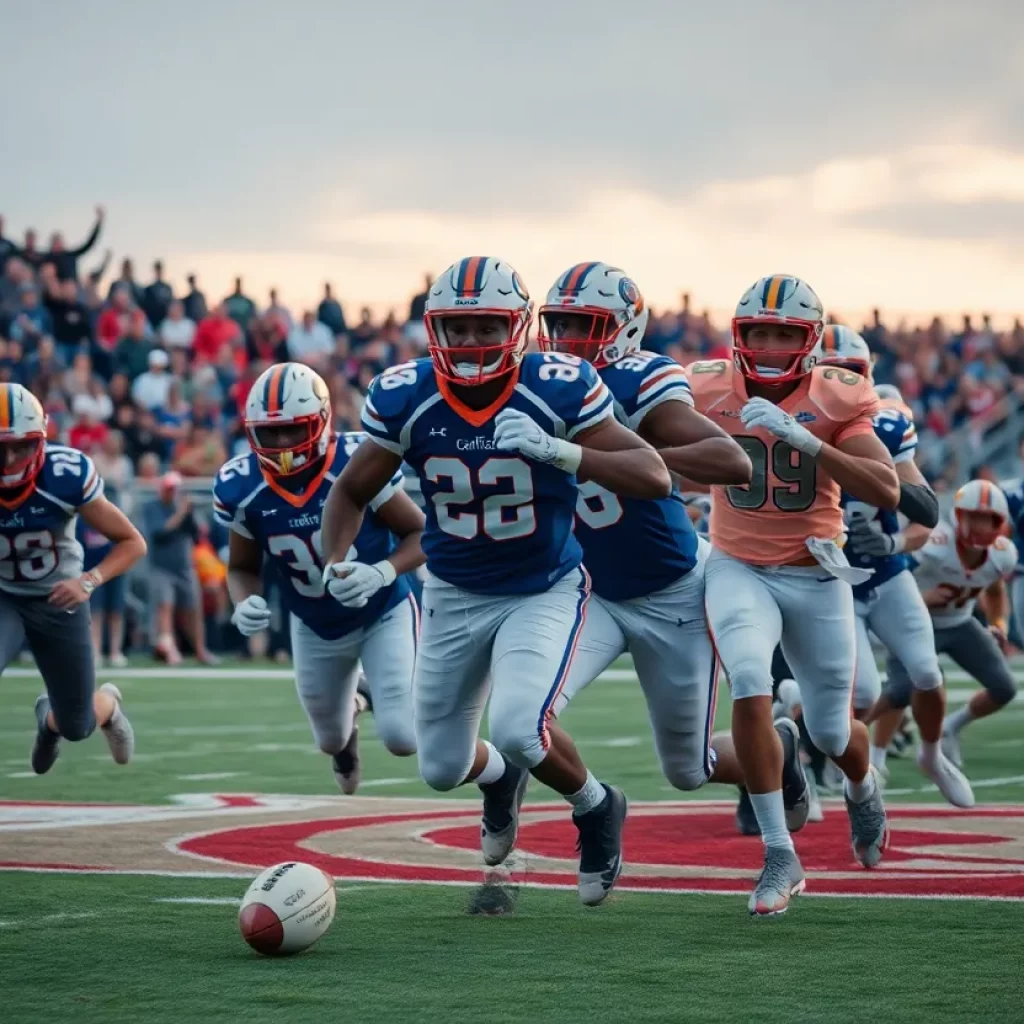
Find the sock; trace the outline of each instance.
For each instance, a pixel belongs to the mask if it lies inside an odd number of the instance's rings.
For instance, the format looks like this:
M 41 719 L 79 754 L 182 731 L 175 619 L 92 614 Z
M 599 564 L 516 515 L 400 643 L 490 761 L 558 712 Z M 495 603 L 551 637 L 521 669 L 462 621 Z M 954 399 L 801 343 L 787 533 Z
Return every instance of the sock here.
M 886 765 L 887 755 L 887 749 L 882 747 L 871 746 L 870 757 L 871 764 L 880 770 L 884 769 Z
M 505 773 L 506 767 L 506 761 L 493 745 L 487 741 L 483 741 L 488 753 L 488 759 L 480 773 L 474 781 L 479 785 L 487 785 L 499 781 Z
M 794 850 L 794 845 L 785 821 L 785 812 L 781 789 L 773 792 L 761 794 L 750 793 L 749 797 L 761 830 L 762 839 L 766 847 L 783 848 Z
M 920 759 L 923 764 L 933 765 L 937 763 L 940 755 L 940 742 L 934 742 L 932 743 L 921 740 L 920 745 Z
M 873 795 L 876 789 L 876 781 L 874 773 L 869 770 L 860 782 L 855 782 L 847 777 L 845 780 L 845 791 L 850 800 L 855 803 L 862 803 Z
M 967 705 L 947 716 L 943 724 L 943 732 L 957 734 L 968 724 L 973 720 L 973 716 L 970 711 L 969 706 Z
M 607 794 L 603 785 L 588 770 L 586 781 L 583 786 L 578 792 L 566 796 L 567 801 L 573 806 L 573 816 L 579 816 L 587 813 L 597 808 L 605 799 Z

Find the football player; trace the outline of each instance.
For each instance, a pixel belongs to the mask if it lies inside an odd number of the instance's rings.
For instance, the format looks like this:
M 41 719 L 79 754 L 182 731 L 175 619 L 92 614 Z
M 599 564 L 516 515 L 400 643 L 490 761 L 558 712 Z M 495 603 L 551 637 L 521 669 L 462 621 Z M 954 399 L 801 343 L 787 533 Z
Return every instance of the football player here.
M 354 721 L 361 659 L 379 737 L 391 753 L 404 757 L 416 752 L 412 724 L 411 688 L 419 616 L 405 576 L 424 561 L 420 541 L 424 516 L 401 489 L 401 474 L 395 473 L 370 500 L 370 510 L 348 556 L 352 571 L 328 590 L 325 580 L 320 516 L 330 486 L 366 437 L 360 433 L 336 434 L 331 428 L 331 403 L 326 384 L 309 366 L 291 362 L 272 366 L 257 379 L 249 393 L 243 417 L 252 451 L 226 462 L 214 483 L 214 516 L 230 529 L 228 587 L 235 609 L 231 620 L 246 637 L 268 627 L 272 614 L 263 595 L 263 568 L 275 573 L 289 618 L 297 692 L 319 748 L 332 758 L 334 776 L 343 793 L 354 794 L 359 782 L 358 727 Z
M 95 659 L 90 624 L 89 597 L 97 588 L 131 568 L 146 553 L 146 542 L 122 512 L 103 496 L 103 483 L 90 459 L 77 449 L 46 443 L 47 419 L 39 400 L 21 384 L 0 384 L 0 674 L 28 642 L 47 691 L 36 700 L 37 731 L 30 762 L 37 775 L 47 772 L 58 758 L 60 738 L 76 741 L 87 738 L 99 724 L 116 764 L 129 762 L 134 748 L 134 732 L 122 709 L 122 697 L 116 686 L 108 682 L 95 691 Z M 91 529 L 112 541 L 112 547 L 93 569 L 83 574 L 83 550 L 75 535 L 78 515 Z
M 733 322 L 734 360 L 700 361 L 687 368 L 697 409 L 733 435 L 751 458 L 754 471 L 750 486 L 712 487 L 711 552 L 705 569 L 706 604 L 713 638 L 730 683 L 733 700 L 733 736 L 765 847 L 765 865 L 748 903 L 752 915 L 784 913 L 791 895 L 804 889 L 804 875 L 786 824 L 781 781 L 782 748 L 772 723 L 772 655 L 779 642 L 801 690 L 803 719 L 813 742 L 843 770 L 854 855 L 865 868 L 880 862 L 889 835 L 880 789 L 870 764 L 868 731 L 860 721 L 851 726 L 850 703 L 856 653 L 852 583 L 865 579 L 868 572 L 850 566 L 840 549 L 843 533 L 840 489 L 877 508 L 894 509 L 899 501 L 899 481 L 890 456 L 871 426 L 879 402 L 865 377 L 838 367 L 815 368 L 815 351 L 825 326 L 821 302 L 807 284 L 793 276 L 775 275 L 757 281 L 740 299 Z
M 899 512 L 924 529 L 902 531 L 896 511 L 877 509 L 844 493 L 842 501 L 850 539 L 845 552 L 852 565 L 872 570 L 872 576 L 854 588 L 858 647 L 853 702 L 855 716 L 866 721 L 881 693 L 881 683 L 869 635 L 869 628 L 907 671 L 914 683 L 912 705 L 921 740 L 917 755 L 918 766 L 953 806 L 973 807 L 974 794 L 961 772 L 943 755 L 940 744 L 946 700 L 930 616 L 909 569 L 908 554 L 921 547 L 938 521 L 938 500 L 914 462 L 918 439 L 910 410 L 891 407 L 881 409 L 873 419 L 874 433 L 891 454 L 900 483 Z M 824 329 L 818 364 L 842 367 L 871 379 L 871 355 L 864 338 L 846 326 L 830 325 Z M 872 746 L 872 761 L 879 770 L 884 769 L 888 739 Z
M 718 667 L 705 616 L 703 572 L 709 546 L 697 536 L 679 491 L 657 501 L 620 498 L 591 480 L 580 484 L 576 508 L 576 529 L 594 593 L 569 677 L 557 705 L 558 711 L 627 649 L 631 654 L 647 706 L 664 777 L 679 790 L 695 790 L 709 781 L 739 784 L 744 780 L 729 735 L 712 738 Z M 557 279 L 540 310 L 538 344 L 543 351 L 570 353 L 593 364 L 612 396 L 621 421 L 658 449 L 668 468 L 683 478 L 703 484 L 750 484 L 751 460 L 734 440 L 694 409 L 690 387 L 682 367 L 670 358 L 640 349 L 649 314 L 637 285 L 621 270 L 602 263 L 575 264 Z M 776 722 L 785 752 L 783 789 L 791 831 L 803 827 L 807 809 L 806 783 L 800 763 L 798 729 L 792 721 Z
M 1016 546 L 1002 534 L 1010 516 L 1005 496 L 997 486 L 985 480 L 973 480 L 959 489 L 955 494 L 953 521 L 941 521 L 916 556 L 916 580 L 932 618 L 937 652 L 946 654 L 984 687 L 966 706 L 947 716 L 942 729 L 942 747 L 946 756 L 959 767 L 962 763 L 958 736 L 964 727 L 1005 707 L 1016 695 L 1016 686 L 1006 655 L 1009 604 L 1005 582 L 1012 577 L 1017 561 Z M 883 707 L 905 708 L 915 683 L 909 670 L 894 653 L 890 653 Z M 973 614 L 979 597 L 989 625 L 983 625 Z
M 504 260 L 469 256 L 446 270 L 430 290 L 425 311 L 430 356 L 385 371 L 372 384 L 362 418 L 372 443 L 361 447 L 332 488 L 325 514 L 325 548 L 333 561 L 343 561 L 370 499 L 405 460 L 419 475 L 428 516 L 424 539 L 428 574 L 422 596 L 423 625 L 416 667 L 415 723 L 421 775 L 432 788 L 446 791 L 473 779 L 484 791 L 482 846 L 486 863 L 501 864 L 514 845 L 519 807 L 529 772 L 571 803 L 580 846 L 579 896 L 586 905 L 599 904 L 611 890 L 622 867 L 621 847 L 626 801 L 620 790 L 597 781 L 583 764 L 569 736 L 552 719 L 556 701 L 568 678 L 592 591 L 573 529 L 578 475 L 623 496 L 651 499 L 669 495 L 671 476 L 657 452 L 613 418 L 613 399 L 592 366 L 570 355 L 525 352 L 533 308 L 520 277 Z M 489 743 L 478 742 L 478 727 L 488 695 L 490 676 Z
M 1017 647 L 1024 647 L 1024 478 L 1017 478 L 1001 482 L 999 486 L 1007 500 L 1009 515 L 1009 523 L 1008 534 L 1013 541 L 1018 552 L 1018 561 L 1010 587 L 1010 594 L 1012 622 L 1011 639 Z

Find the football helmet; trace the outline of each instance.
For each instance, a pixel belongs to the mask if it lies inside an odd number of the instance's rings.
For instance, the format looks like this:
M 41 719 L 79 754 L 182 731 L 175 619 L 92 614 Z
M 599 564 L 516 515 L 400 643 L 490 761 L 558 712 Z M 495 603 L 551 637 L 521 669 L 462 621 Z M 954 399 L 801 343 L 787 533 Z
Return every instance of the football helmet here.
M 824 327 L 821 339 L 816 350 L 818 364 L 839 366 L 858 373 L 870 379 L 872 359 L 867 343 L 857 332 L 843 325 L 829 324 Z
M 776 384 L 796 379 L 811 372 L 817 360 L 815 352 L 824 328 L 824 311 L 821 302 L 814 291 L 801 279 L 788 275 L 773 275 L 759 279 L 746 291 L 738 303 L 732 323 L 735 366 L 746 377 L 759 383 Z M 764 324 L 794 326 L 804 329 L 806 337 L 800 347 L 793 350 L 752 350 L 747 345 L 746 336 L 751 327 Z M 785 365 L 779 368 L 757 361 L 766 357 L 785 359 Z
M 331 439 L 331 402 L 327 386 L 323 379 L 308 366 L 293 361 L 272 366 L 257 378 L 250 391 L 245 405 L 244 426 L 251 447 L 265 470 L 273 476 L 288 476 L 302 471 L 326 455 Z
M 15 383 L 0 384 L 0 491 L 16 493 L 7 495 L 7 500 L 17 500 L 19 491 L 29 492 L 42 469 L 44 461 L 48 421 L 41 403 L 26 387 Z
M 875 389 L 877 397 L 882 401 L 893 402 L 903 404 L 904 402 L 903 397 L 899 389 L 895 385 L 889 384 L 876 384 Z
M 1004 493 L 997 485 L 986 480 L 975 479 L 962 486 L 956 493 L 954 499 L 954 513 L 956 518 L 958 539 L 967 547 L 988 548 L 1002 532 L 1009 518 L 1009 507 Z
M 549 291 L 539 311 L 538 346 L 545 351 L 566 352 L 588 361 L 598 369 L 612 364 L 640 347 L 649 317 L 649 311 L 637 286 L 623 271 L 604 263 L 588 262 L 574 265 L 561 275 Z
M 507 262 L 491 257 L 462 258 L 446 270 L 429 290 L 425 310 L 425 324 L 428 337 L 428 350 L 437 374 L 446 381 L 466 385 L 478 385 L 506 374 L 519 364 L 526 349 L 533 308 L 526 288 L 518 274 Z M 479 326 L 466 321 L 479 318 Z M 496 319 L 503 325 L 499 331 Z

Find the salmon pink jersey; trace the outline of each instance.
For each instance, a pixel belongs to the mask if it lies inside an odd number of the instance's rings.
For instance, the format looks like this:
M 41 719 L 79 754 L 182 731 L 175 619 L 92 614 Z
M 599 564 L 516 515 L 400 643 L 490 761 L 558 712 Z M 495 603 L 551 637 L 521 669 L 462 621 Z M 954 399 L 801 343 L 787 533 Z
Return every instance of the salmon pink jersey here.
M 746 486 L 714 486 L 709 536 L 714 546 L 737 559 L 756 565 L 783 565 L 804 562 L 810 557 L 805 542 L 810 536 L 842 542 L 843 526 L 839 486 L 808 456 L 761 428 L 747 429 L 739 415 L 748 400 L 746 382 L 730 360 L 701 361 L 686 367 L 696 409 L 733 436 L 753 461 L 752 483 Z M 819 439 L 836 446 L 851 437 L 873 434 L 872 418 L 879 410 L 879 401 L 869 380 L 842 367 L 816 367 L 779 406 Z

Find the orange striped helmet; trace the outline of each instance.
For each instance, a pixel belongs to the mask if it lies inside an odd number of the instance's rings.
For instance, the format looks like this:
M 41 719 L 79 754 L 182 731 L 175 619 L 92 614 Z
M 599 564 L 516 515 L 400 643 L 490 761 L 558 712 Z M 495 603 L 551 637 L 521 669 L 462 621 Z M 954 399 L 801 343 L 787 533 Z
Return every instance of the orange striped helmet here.
M 14 383 L 2 383 L 0 387 L 0 492 L 5 492 L 5 501 L 20 500 L 13 491 L 29 492 L 43 466 L 47 431 L 47 417 L 38 399 L 24 386 Z
M 960 539 L 966 546 L 983 548 L 990 546 L 1002 532 L 1009 518 L 1009 507 L 1004 493 L 997 485 L 987 480 L 977 479 L 967 483 L 956 492 L 954 499 L 954 510 Z

